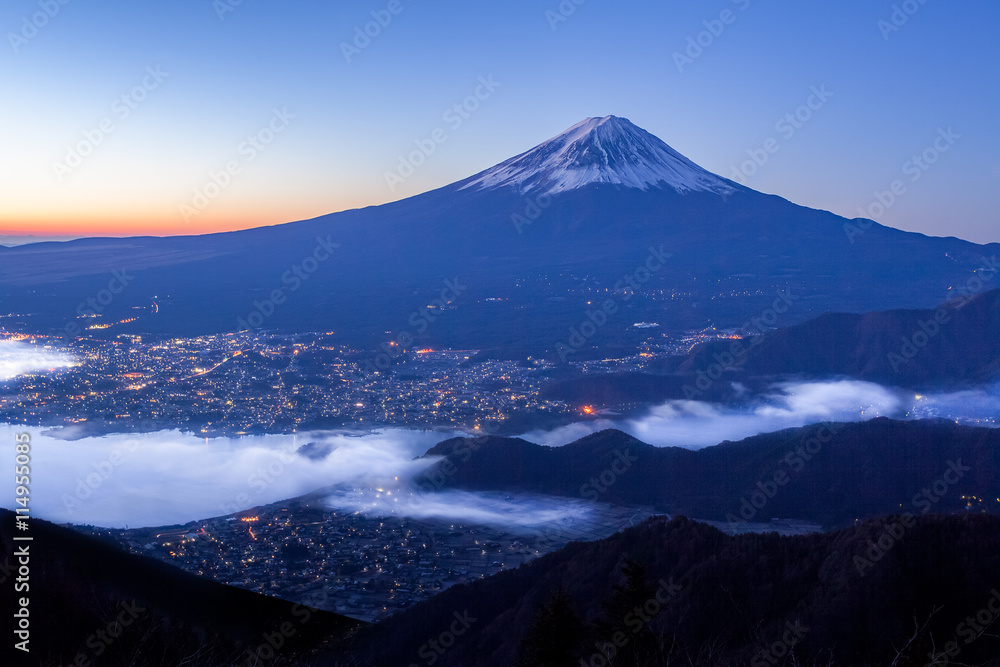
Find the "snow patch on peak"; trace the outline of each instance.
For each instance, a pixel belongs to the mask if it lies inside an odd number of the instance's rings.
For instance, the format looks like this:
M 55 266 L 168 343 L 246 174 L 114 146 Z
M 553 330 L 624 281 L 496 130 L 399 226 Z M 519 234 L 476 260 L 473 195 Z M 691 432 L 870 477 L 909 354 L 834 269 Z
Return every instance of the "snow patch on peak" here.
M 493 189 L 512 186 L 522 193 L 532 192 L 541 195 L 550 195 L 575 189 L 593 183 L 603 183 L 645 190 L 654 187 L 669 187 L 679 192 L 704 191 L 725 194 L 735 191 L 730 183 L 693 163 L 658 138 L 623 118 L 608 116 L 600 118 L 589 118 L 530 150 L 472 177 L 462 188 Z

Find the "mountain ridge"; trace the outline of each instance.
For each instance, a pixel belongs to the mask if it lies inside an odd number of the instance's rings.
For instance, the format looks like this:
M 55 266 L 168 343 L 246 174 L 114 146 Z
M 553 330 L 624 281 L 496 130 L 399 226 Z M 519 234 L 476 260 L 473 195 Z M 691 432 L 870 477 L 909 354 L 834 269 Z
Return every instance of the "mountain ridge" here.
M 853 313 L 831 312 L 809 320 L 737 340 L 719 339 L 697 344 L 686 354 L 651 361 L 643 371 L 605 374 L 588 373 L 550 383 L 541 389 L 545 398 L 612 409 L 628 409 L 675 399 L 692 399 L 723 403 L 744 401 L 743 392 L 767 393 L 777 381 L 826 381 L 838 378 L 849 378 L 927 393 L 976 389 L 1000 380 L 1000 288 L 979 293 L 959 295 L 931 309 L 899 309 Z M 710 373 L 718 379 L 708 384 L 703 376 Z
M 945 420 L 902 421 L 878 418 L 866 422 L 824 423 L 766 433 L 695 450 L 680 446 L 654 447 L 616 429 L 606 429 L 559 447 L 540 446 L 520 438 L 485 437 L 447 440 L 430 449 L 424 456 L 445 456 L 431 468 L 443 472 L 443 487 L 477 491 L 530 492 L 654 507 L 663 512 L 739 524 L 779 517 L 812 521 L 829 528 L 848 525 L 856 519 L 906 511 L 913 513 L 963 511 L 970 507 L 965 495 L 985 499 L 974 508 L 1000 513 L 993 491 L 1000 485 L 1000 429 L 964 426 Z M 932 500 L 919 494 L 952 467 L 952 462 L 966 468 Z
M 224 584 L 186 572 L 165 562 L 123 551 L 115 544 L 38 518 L 31 518 L 30 541 L 16 542 L 15 520 L 22 516 L 0 507 L 0 582 L 12 592 L 0 596 L 0 608 L 7 619 L 14 617 L 18 598 L 26 594 L 30 601 L 30 658 L 35 665 L 150 664 L 180 664 L 204 666 L 262 663 L 265 651 L 274 658 L 273 664 L 285 665 L 306 662 L 324 640 L 338 646 L 365 622 Z M 18 553 L 23 550 L 29 554 L 30 575 L 19 596 L 13 592 Z M 5 649 L 9 656 L 15 653 L 12 640 Z M 5 665 L 29 664 L 12 658 Z M 114 624 L 117 617 L 123 627 Z
M 646 665 L 792 665 L 860 667 L 891 664 L 925 665 L 932 650 L 944 665 L 944 646 L 956 638 L 956 626 L 998 594 L 1000 517 L 974 516 L 927 516 L 905 521 L 901 516 L 863 522 L 838 532 L 781 538 L 775 533 L 728 536 L 711 527 L 683 517 L 655 517 L 598 542 L 576 542 L 522 566 L 470 584 L 460 584 L 363 632 L 366 648 L 357 654 L 362 665 L 403 664 L 462 611 L 478 621 L 435 663 L 441 667 L 491 667 L 495 665 L 581 664 Z M 996 665 L 1000 643 L 993 632 L 972 643 L 959 634 L 963 664 Z M 538 627 L 545 645 L 558 636 L 565 653 L 561 661 L 525 661 Z M 627 613 L 646 604 L 649 616 L 632 628 Z M 558 596 L 564 601 L 558 627 L 546 611 Z M 623 629 L 624 639 L 607 649 L 613 630 Z M 891 530 L 888 552 L 879 550 Z
M 106 321 L 128 321 L 87 335 L 104 336 L 131 333 L 171 336 L 230 332 L 246 328 L 250 313 L 268 311 L 254 327 L 275 331 L 335 331 L 349 343 L 372 350 L 407 329 L 410 314 L 425 308 L 447 279 L 469 285 L 440 324 L 413 334 L 414 345 L 471 349 L 525 348 L 535 355 L 550 353 L 586 315 L 595 296 L 616 301 L 618 312 L 591 343 L 600 346 L 609 340 L 634 349 L 649 335 L 632 327 L 633 322 L 658 322 L 670 333 L 712 326 L 735 326 L 765 310 L 778 291 L 788 289 L 802 297 L 779 324 L 788 325 L 831 310 L 858 312 L 893 307 L 933 307 L 953 284 L 964 284 L 987 255 L 1000 253 L 1000 244 L 982 246 L 956 239 L 927 237 L 872 224 L 861 238 L 850 238 L 843 228 L 848 220 L 733 184 L 731 193 L 661 187 L 635 188 L 595 181 L 548 195 L 536 195 L 554 184 L 543 170 L 528 174 L 534 189 L 522 194 L 518 187 L 465 187 L 474 177 L 400 201 L 278 225 L 202 236 L 106 238 L 0 249 L 0 301 L 8 312 L 24 315 L 6 322 L 14 332 L 57 334 L 76 322 L 78 305 L 106 289 L 111 272 L 126 270 L 136 278 L 100 313 Z M 641 266 L 650 246 L 672 257 L 635 291 L 615 290 L 614 285 Z M 314 265 L 306 280 L 288 276 L 316 253 L 329 259 Z M 585 140 L 573 149 L 580 158 L 601 153 Z M 283 304 L 266 303 L 278 289 Z M 504 327 L 484 327 L 482 322 L 505 322 Z

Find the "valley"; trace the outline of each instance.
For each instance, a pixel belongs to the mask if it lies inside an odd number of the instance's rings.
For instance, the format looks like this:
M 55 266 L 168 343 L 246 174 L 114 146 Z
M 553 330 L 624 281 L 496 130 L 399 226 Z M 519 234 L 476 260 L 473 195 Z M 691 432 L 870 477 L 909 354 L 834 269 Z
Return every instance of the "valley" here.
M 31 519 L 17 518 L 17 531 L 37 530 L 55 545 L 43 563 L 58 579 L 41 583 L 41 605 L 71 610 L 70 631 L 43 619 L 51 663 L 90 659 L 77 647 L 96 618 L 123 604 L 149 605 L 142 632 L 114 648 L 124 662 L 155 645 L 165 660 L 194 664 L 454 665 L 779 664 L 787 653 L 799 664 L 907 664 L 947 643 L 953 619 L 995 590 L 1000 481 L 1000 296 L 996 281 L 999 244 L 926 236 L 791 203 L 713 174 L 623 117 L 589 117 L 547 141 L 474 175 L 399 201 L 278 225 L 211 234 L 98 238 L 0 248 L 0 433 L 31 435 Z M 997 647 L 985 628 L 965 654 L 985 665 Z M 13 558 L 12 515 L 4 515 L 0 557 Z M 207 612 L 186 599 L 214 601 Z

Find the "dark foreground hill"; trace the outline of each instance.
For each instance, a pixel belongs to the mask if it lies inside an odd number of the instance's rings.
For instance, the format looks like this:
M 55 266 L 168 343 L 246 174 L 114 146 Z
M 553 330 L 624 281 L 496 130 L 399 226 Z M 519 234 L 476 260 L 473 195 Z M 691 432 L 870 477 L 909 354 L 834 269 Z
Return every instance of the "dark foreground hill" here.
M 309 664 L 318 645 L 338 645 L 362 623 L 349 618 L 202 579 L 164 563 L 122 552 L 117 547 L 47 522 L 31 519 L 28 534 L 14 530 L 14 513 L 0 509 L 0 577 L 6 665 L 143 665 L 189 665 L 196 666 Z M 13 649 L 12 635 L 21 597 L 28 597 L 29 653 Z M 18 550 L 28 547 L 26 582 L 18 568 L 25 564 Z M 13 541 L 14 535 L 31 535 L 32 541 Z M 17 593 L 14 585 L 27 586 Z
M 521 567 L 472 584 L 458 585 L 366 631 L 369 648 L 349 665 L 427 665 L 473 667 L 524 665 L 716 666 L 745 665 L 999 665 L 1000 659 L 1000 518 L 980 515 L 870 521 L 839 532 L 795 537 L 752 534 L 729 537 L 713 528 L 684 519 L 653 519 L 599 542 L 577 543 Z
M 741 397 L 733 387 L 735 381 L 752 388 L 764 389 L 777 377 L 824 380 L 838 376 L 924 391 L 986 384 L 1000 380 L 1000 288 L 970 296 L 959 296 L 932 309 L 875 311 L 863 314 L 828 313 L 799 324 L 738 340 L 722 339 L 701 344 L 684 357 L 674 357 L 650 366 L 648 373 L 590 374 L 554 383 L 543 390 L 545 398 L 602 406 L 652 403 L 673 399 L 728 401 Z M 981 280 L 979 284 L 997 284 Z
M 846 526 L 855 520 L 896 512 L 916 513 L 964 511 L 968 508 L 1000 513 L 1000 429 L 969 427 L 942 420 L 900 421 L 878 418 L 867 422 L 821 424 L 760 435 L 699 450 L 676 447 L 653 447 L 617 430 L 601 431 L 561 447 L 545 447 L 517 438 L 455 438 L 443 441 L 426 453 L 447 457 L 436 465 L 436 485 L 454 488 L 554 494 L 604 502 L 653 505 L 665 512 L 712 520 L 767 521 L 774 517 L 807 519 L 829 527 Z

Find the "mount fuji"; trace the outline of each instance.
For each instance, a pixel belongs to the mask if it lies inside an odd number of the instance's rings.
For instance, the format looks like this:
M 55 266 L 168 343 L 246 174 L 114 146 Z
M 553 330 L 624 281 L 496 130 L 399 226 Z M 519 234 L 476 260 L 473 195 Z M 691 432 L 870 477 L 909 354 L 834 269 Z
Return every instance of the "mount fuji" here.
M 10 330 L 75 334 L 80 313 L 98 310 L 85 304 L 106 292 L 117 271 L 128 283 L 98 308 L 102 322 L 134 321 L 87 333 L 101 336 L 135 331 L 171 336 L 233 331 L 249 325 L 277 331 L 332 331 L 357 345 L 377 345 L 407 332 L 417 344 L 473 349 L 514 347 L 549 354 L 585 319 L 604 321 L 587 345 L 632 347 L 650 335 L 649 324 L 670 332 L 706 326 L 738 326 L 765 311 L 782 293 L 794 298 L 775 326 L 792 325 L 828 311 L 862 312 L 892 308 L 932 308 L 964 288 L 1000 251 L 1000 244 L 985 245 L 900 231 L 866 220 L 850 220 L 755 191 L 707 171 L 624 118 L 588 118 L 546 142 L 462 181 L 394 203 L 331 214 L 314 219 L 229 233 L 159 238 L 89 239 L 0 249 L 0 312 L 20 314 L 3 322 Z
M 699 167 L 653 135 L 622 118 L 608 116 L 603 118 L 588 118 L 552 139 L 475 176 L 461 187 L 485 189 L 512 187 L 522 193 L 551 195 L 576 189 L 591 184 L 608 184 L 644 190 L 654 187 L 669 187 L 678 192 L 709 192 L 728 195 L 734 191 L 731 183 Z

